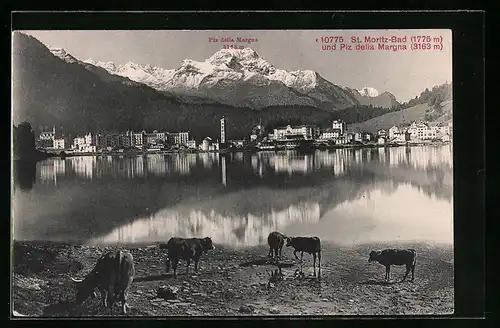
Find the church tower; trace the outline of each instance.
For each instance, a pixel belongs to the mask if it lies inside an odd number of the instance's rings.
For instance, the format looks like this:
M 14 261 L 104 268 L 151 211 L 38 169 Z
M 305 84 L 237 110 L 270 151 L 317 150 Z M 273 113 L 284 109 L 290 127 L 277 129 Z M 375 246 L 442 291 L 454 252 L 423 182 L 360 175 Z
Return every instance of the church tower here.
M 224 145 L 226 142 L 226 120 L 224 116 L 220 121 L 220 128 L 221 136 L 221 140 L 220 140 L 222 145 Z

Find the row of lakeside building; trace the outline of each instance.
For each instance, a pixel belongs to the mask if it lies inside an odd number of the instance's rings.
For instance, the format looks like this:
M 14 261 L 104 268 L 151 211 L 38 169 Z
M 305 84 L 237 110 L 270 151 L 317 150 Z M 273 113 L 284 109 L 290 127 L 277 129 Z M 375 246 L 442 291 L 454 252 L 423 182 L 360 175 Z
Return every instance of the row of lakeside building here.
M 444 125 L 432 125 L 428 122 L 420 121 L 412 123 L 408 126 L 394 126 L 386 130 L 382 129 L 374 133 L 359 131 L 349 131 L 346 121 L 334 120 L 330 128 L 322 129 L 313 125 L 306 125 L 278 127 L 274 128 L 272 132 L 267 133 L 262 125 L 257 125 L 253 130 L 249 140 L 226 140 L 227 121 L 224 117 L 220 121 L 220 140 L 209 137 L 204 138 L 201 143 L 197 144 L 196 140 L 190 137 L 190 131 L 173 133 L 160 131 L 147 132 L 143 131 L 139 132 L 129 131 L 122 133 L 90 133 L 72 138 L 61 136 L 56 133 L 55 127 L 50 131 L 41 132 L 38 136 L 36 142 L 38 148 L 62 151 L 88 153 L 106 151 L 121 151 L 129 149 L 137 149 L 151 151 L 158 151 L 175 148 L 180 149 L 196 149 L 204 151 L 217 151 L 221 148 L 230 145 L 237 148 L 242 148 L 249 144 L 256 144 L 267 141 L 300 140 L 310 140 L 319 143 L 333 143 L 339 145 L 357 143 L 375 143 L 379 144 L 392 143 L 400 144 L 407 143 L 417 143 L 434 141 L 451 142 L 452 128 L 451 123 Z
M 419 143 L 433 141 L 438 141 L 447 142 L 451 141 L 452 129 L 452 124 L 433 125 L 429 122 L 421 121 L 412 122 L 409 126 L 393 126 L 387 130 L 382 129 L 375 133 L 359 131 L 350 131 L 345 121 L 338 120 L 334 120 L 330 128 L 322 130 L 318 127 L 313 125 L 288 126 L 275 128 L 272 133 L 265 133 L 261 125 L 257 126 L 251 136 L 251 140 L 256 140 L 260 139 L 267 141 L 298 139 L 311 140 L 318 142 L 328 142 L 340 145 L 356 142 L 365 143 L 376 143 L 380 144 L 391 143 Z

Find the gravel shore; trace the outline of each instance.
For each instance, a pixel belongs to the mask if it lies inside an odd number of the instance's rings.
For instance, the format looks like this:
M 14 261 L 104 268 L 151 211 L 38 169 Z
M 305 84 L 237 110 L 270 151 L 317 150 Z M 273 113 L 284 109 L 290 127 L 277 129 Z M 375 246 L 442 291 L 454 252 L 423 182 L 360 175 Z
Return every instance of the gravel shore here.
M 216 249 L 203 256 L 200 262 L 200 270 L 196 275 L 192 263 L 189 274 L 185 275 L 185 262 L 180 263 L 178 279 L 174 279 L 171 273 L 165 273 L 164 255 L 157 245 L 124 247 L 134 256 L 136 275 L 128 296 L 129 309 L 127 316 L 221 316 L 332 315 L 453 314 L 453 247 L 446 245 L 411 244 L 397 245 L 366 245 L 346 247 L 322 243 L 322 268 L 320 280 L 312 276 L 312 257 L 304 253 L 303 276 L 297 274 L 300 265 L 294 260 L 291 249 L 283 249 L 284 262 L 294 265 L 282 269 L 281 279 L 272 278 L 271 274 L 277 267 L 266 263 L 267 246 L 236 249 L 215 245 Z M 59 317 L 110 316 L 109 310 L 102 308 L 99 297 L 95 299 L 90 298 L 76 309 L 68 305 L 76 296 L 70 277 L 83 278 L 93 267 L 98 257 L 105 251 L 118 248 L 44 243 L 29 243 L 15 242 L 13 249 L 13 281 L 12 298 L 13 308 L 19 315 L 30 316 Z M 370 250 L 389 247 L 410 247 L 416 249 L 418 255 L 414 282 L 399 282 L 405 273 L 404 265 L 391 267 L 391 283 L 384 283 L 385 268 L 381 265 L 367 262 Z M 169 298 L 159 297 L 158 291 L 162 289 L 175 290 L 175 295 Z M 114 316 L 121 315 L 117 305 Z M 252 261 L 255 265 L 241 265 Z

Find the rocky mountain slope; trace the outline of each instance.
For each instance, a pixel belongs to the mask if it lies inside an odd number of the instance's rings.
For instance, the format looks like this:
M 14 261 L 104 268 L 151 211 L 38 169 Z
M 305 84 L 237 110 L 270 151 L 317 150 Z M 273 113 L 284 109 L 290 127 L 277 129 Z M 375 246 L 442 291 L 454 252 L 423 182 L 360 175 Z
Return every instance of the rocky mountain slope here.
M 360 90 L 349 89 L 355 96 L 360 105 L 368 106 L 379 107 L 390 109 L 397 107 L 399 104 L 394 95 L 388 92 L 386 92 L 379 94 L 378 91 L 372 88 L 366 87 Z
M 392 111 L 357 124 L 353 124 L 350 128 L 354 131 L 359 131 L 375 132 L 381 129 L 388 129 L 393 126 L 405 126 L 410 124 L 414 121 L 423 120 L 435 123 L 446 124 L 452 121 L 452 88 L 451 84 L 447 83 L 442 85 L 436 86 L 430 90 L 426 89 L 418 96 L 406 103 L 401 104 L 404 109 L 396 111 Z

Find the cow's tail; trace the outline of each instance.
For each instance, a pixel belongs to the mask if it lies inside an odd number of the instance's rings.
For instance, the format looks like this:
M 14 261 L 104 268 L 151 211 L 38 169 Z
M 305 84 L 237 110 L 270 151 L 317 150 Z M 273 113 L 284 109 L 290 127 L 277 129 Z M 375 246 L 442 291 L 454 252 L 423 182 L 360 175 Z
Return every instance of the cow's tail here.
M 318 247 L 318 262 L 320 268 L 321 266 L 321 242 L 319 238 L 317 236 L 316 239 L 317 237 Z

